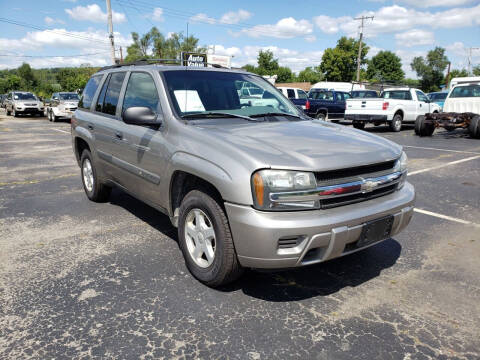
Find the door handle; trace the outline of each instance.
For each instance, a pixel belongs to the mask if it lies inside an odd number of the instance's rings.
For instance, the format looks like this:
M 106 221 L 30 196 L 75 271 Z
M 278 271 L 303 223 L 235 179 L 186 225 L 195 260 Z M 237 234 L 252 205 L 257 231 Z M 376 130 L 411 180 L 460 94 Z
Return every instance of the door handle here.
M 122 140 L 123 138 L 123 134 L 121 132 L 117 131 L 115 134 L 115 137 L 118 139 Z
M 418 104 L 420 105 L 421 108 L 422 106 L 422 104 Z
M 87 125 L 88 129 L 93 130 L 94 130 L 94 126 L 91 124 L 89 124 Z

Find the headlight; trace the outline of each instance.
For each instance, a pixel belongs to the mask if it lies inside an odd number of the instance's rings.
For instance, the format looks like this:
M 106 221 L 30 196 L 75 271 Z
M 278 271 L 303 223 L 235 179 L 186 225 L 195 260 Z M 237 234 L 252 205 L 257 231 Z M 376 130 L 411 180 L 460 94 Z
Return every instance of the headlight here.
M 395 171 L 399 171 L 403 173 L 402 177 L 398 186 L 398 189 L 402 188 L 405 183 L 407 175 L 407 164 L 408 160 L 407 156 L 405 152 L 402 152 L 401 157 L 396 161 L 394 169 Z
M 261 210 L 277 211 L 286 210 L 299 210 L 310 209 L 318 207 L 318 201 L 293 201 L 283 202 L 274 200 L 276 194 L 299 191 L 310 190 L 314 190 L 317 186 L 314 173 L 295 171 L 271 170 L 260 170 L 253 174 L 252 179 L 252 190 L 255 207 Z

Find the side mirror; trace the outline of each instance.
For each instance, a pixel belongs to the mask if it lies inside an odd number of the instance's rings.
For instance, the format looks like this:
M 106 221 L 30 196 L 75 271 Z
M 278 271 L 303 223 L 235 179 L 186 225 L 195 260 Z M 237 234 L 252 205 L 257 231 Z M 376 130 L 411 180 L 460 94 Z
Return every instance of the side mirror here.
M 122 116 L 123 121 L 127 124 L 136 125 L 159 126 L 161 125 L 162 121 L 161 117 L 153 112 L 150 108 L 146 107 L 130 107 L 125 110 Z

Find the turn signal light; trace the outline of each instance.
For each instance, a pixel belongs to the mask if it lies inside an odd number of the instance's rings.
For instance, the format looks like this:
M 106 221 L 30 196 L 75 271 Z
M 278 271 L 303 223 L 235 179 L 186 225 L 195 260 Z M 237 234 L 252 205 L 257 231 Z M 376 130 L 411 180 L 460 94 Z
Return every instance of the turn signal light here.
M 256 198 L 258 205 L 263 206 L 264 202 L 264 185 L 262 177 L 259 173 L 256 173 L 253 178 L 254 191 L 255 191 Z

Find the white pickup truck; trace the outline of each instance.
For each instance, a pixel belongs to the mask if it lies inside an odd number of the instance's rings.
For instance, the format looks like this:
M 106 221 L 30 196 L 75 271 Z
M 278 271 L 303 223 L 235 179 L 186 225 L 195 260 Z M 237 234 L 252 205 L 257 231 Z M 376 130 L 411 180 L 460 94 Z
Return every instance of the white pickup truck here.
M 402 124 L 407 122 L 414 123 L 419 116 L 423 116 L 427 113 L 438 113 L 440 109 L 439 105 L 431 102 L 425 94 L 419 89 L 407 88 L 388 88 L 383 91 L 382 97 L 378 98 L 356 98 L 346 100 L 345 120 L 352 120 L 354 128 L 363 129 L 366 123 L 371 122 L 377 126 L 383 123 L 388 123 L 392 131 L 397 132 L 401 130 Z

